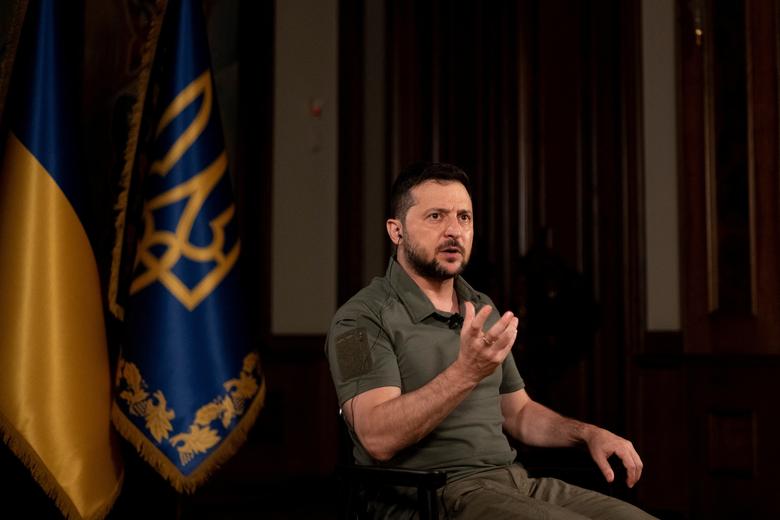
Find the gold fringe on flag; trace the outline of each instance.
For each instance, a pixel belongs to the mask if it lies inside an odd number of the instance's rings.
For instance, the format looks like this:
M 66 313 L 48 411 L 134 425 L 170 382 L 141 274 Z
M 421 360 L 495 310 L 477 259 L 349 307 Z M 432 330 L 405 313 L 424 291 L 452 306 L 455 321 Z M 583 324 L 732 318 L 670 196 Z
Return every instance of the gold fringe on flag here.
M 172 462 L 129 420 L 115 402 L 112 411 L 112 417 L 114 425 L 123 437 L 132 443 L 143 459 L 158 471 L 179 493 L 192 493 L 202 484 L 225 462 L 236 453 L 245 441 L 247 436 L 264 404 L 266 389 L 264 378 L 250 406 L 235 427 L 226 438 L 193 473 L 185 477 Z

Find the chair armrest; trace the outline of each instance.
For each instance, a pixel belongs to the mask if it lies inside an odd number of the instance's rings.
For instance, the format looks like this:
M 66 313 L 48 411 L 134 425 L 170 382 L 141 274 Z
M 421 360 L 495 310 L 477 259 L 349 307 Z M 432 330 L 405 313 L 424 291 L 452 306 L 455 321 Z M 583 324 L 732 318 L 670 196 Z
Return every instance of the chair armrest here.
M 357 518 L 361 517 L 360 511 L 366 511 L 365 502 L 359 506 L 358 489 L 375 488 L 386 486 L 396 486 L 416 488 L 417 496 L 417 510 L 420 520 L 434 520 L 438 518 L 438 507 L 437 490 L 446 484 L 447 476 L 445 472 L 434 470 L 418 470 L 376 466 L 340 465 L 338 471 L 346 482 L 348 489 L 346 512 L 346 517 L 351 519 L 354 512 Z
M 342 465 L 339 472 L 350 480 L 355 480 L 361 483 L 411 487 L 422 489 L 435 490 L 445 485 L 447 480 L 446 473 L 436 470 L 418 470 L 376 466 Z

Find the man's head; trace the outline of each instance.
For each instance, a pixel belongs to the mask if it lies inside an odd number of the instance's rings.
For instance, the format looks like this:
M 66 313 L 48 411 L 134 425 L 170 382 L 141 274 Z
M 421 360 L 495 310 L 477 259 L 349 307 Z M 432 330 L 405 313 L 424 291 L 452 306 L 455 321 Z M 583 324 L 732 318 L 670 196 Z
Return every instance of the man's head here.
M 404 170 L 395 181 L 391 193 L 391 209 L 393 217 L 387 220 L 387 232 L 397 248 L 397 258 L 404 268 L 428 279 L 443 281 L 460 274 L 465 267 L 470 256 L 473 237 L 473 216 L 468 177 L 462 170 L 453 165 L 438 163 L 415 163 Z

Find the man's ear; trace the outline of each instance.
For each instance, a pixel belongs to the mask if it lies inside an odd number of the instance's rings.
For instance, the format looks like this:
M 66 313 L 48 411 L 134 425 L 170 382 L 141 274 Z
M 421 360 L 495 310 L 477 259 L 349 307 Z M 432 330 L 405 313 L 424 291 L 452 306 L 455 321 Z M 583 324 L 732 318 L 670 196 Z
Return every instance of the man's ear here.
M 403 232 L 401 222 L 397 219 L 388 219 L 386 222 L 387 231 L 391 241 L 397 246 L 398 246 L 403 237 Z

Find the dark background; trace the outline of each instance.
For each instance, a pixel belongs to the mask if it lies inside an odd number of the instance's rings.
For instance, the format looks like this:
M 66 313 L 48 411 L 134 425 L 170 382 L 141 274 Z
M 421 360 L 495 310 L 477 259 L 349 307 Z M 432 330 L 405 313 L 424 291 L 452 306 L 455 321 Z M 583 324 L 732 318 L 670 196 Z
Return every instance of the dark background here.
M 421 158 L 457 163 L 473 176 L 478 245 L 466 277 L 474 286 L 491 295 L 500 308 L 519 309 L 523 322 L 521 337 L 513 352 L 534 398 L 564 414 L 602 425 L 633 440 L 647 466 L 641 482 L 633 491 L 615 484 L 609 491 L 665 518 L 762 518 L 780 514 L 777 500 L 780 424 L 772 385 L 780 374 L 780 211 L 778 94 L 780 8 L 774 0 L 678 0 L 676 16 L 676 49 L 681 329 L 649 332 L 646 325 L 645 213 L 640 0 L 543 0 L 482 2 L 475 0 L 389 0 L 380 3 L 383 57 L 384 187 L 404 164 Z M 223 115 L 243 230 L 244 261 L 253 267 L 248 286 L 258 297 L 251 300 L 268 388 L 265 407 L 242 450 L 196 494 L 180 498 L 126 446 L 125 488 L 109 518 L 238 518 L 335 518 L 340 498 L 335 466 L 346 452 L 322 347 L 325 337 L 271 334 L 271 235 L 275 3 L 268 1 L 234 0 L 236 19 L 219 18 L 219 0 L 205 2 L 217 70 L 236 69 L 219 91 L 237 108 Z M 126 117 L 139 94 L 143 46 L 165 2 L 136 0 L 124 2 L 87 2 L 84 133 L 93 150 L 89 170 L 95 195 L 93 211 L 106 226 L 94 232 L 93 241 L 106 280 L 113 241 L 113 204 L 128 132 Z M 364 239 L 366 171 L 366 93 L 375 80 L 366 74 L 364 40 L 376 21 L 366 22 L 368 0 L 338 1 L 338 298 L 341 303 L 365 284 L 367 243 Z M 4 446 L 0 451 L 0 506 L 6 510 L 20 499 L 40 517 L 59 515 Z M 21 1 L 0 7 L 2 100 L 6 91 Z M 586 457 L 528 454 L 535 465 L 567 470 L 587 466 Z M 235 46 L 224 45 L 225 24 L 234 29 Z M 111 321 L 109 330 L 118 335 L 122 325 Z

